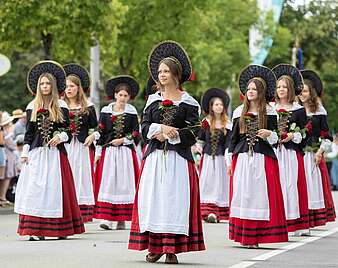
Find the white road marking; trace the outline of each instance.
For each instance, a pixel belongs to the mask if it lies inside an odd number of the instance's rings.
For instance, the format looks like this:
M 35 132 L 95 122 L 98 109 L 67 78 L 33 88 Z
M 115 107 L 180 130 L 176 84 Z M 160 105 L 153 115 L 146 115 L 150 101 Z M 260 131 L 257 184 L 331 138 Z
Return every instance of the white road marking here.
M 292 250 L 296 248 L 315 241 L 327 236 L 331 235 L 337 232 L 338 232 L 338 227 L 333 228 L 333 229 L 326 231 L 320 233 L 314 237 L 309 237 L 302 240 L 301 241 L 286 245 L 280 249 L 271 251 L 272 252 L 265 253 L 255 257 L 248 261 L 243 261 L 237 264 L 231 266 L 228 268 L 244 268 L 249 267 L 257 263 L 257 261 L 264 261 L 270 258 L 275 256 L 286 252 Z

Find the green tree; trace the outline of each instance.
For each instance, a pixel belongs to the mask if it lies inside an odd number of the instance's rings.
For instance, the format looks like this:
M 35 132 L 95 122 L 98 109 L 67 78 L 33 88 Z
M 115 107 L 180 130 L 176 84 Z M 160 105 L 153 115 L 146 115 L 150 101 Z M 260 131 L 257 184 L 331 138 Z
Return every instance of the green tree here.
M 322 79 L 324 84 L 324 90 L 323 103 L 328 112 L 328 118 L 330 127 L 337 131 L 338 129 L 338 121 L 337 117 L 338 111 L 338 96 L 337 92 L 338 84 L 337 70 L 338 46 L 338 30 L 337 11 L 338 5 L 332 2 L 315 0 L 304 6 L 299 6 L 295 8 L 291 5 L 291 1 L 286 2 L 283 10 L 279 27 L 274 37 L 274 44 L 266 61 L 266 65 L 272 67 L 281 62 L 290 62 L 291 49 L 297 39 L 303 51 L 304 62 L 306 69 L 312 69 L 318 72 Z

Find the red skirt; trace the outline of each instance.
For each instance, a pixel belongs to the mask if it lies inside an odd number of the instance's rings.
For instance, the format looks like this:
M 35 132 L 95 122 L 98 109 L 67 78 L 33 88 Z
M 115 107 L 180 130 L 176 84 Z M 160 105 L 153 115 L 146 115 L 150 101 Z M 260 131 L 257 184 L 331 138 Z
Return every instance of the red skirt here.
M 69 236 L 85 232 L 80 210 L 77 202 L 74 182 L 70 165 L 66 154 L 60 151 L 60 160 L 62 183 L 63 205 L 63 218 L 46 218 L 24 215 L 19 214 L 19 219 L 18 234 L 21 235 L 57 237 Z
M 208 216 L 208 215 L 212 213 L 216 215 L 217 219 L 217 221 L 222 220 L 228 220 L 229 218 L 229 207 L 220 207 L 215 204 L 207 203 L 201 203 L 201 213 L 203 220 L 207 220 Z
M 190 203 L 189 226 L 189 236 L 179 234 L 157 233 L 148 232 L 140 233 L 138 214 L 138 190 L 136 194 L 133 211 L 133 215 L 131 228 L 128 248 L 134 250 L 143 250 L 148 249 L 148 252 L 160 254 L 171 253 L 175 254 L 183 252 L 194 251 L 200 251 L 205 249 L 203 235 L 202 224 L 200 210 L 200 202 L 198 178 L 194 162 L 188 162 L 190 189 Z M 143 160 L 141 169 L 143 168 L 145 161 Z
M 319 165 L 319 167 L 321 174 L 323 187 L 323 191 L 325 208 L 312 210 L 312 209 L 309 210 L 310 216 L 310 227 L 322 226 L 326 224 L 328 222 L 334 222 L 336 217 L 334 204 L 331 191 L 331 184 L 329 175 L 324 159 L 322 159 Z
M 288 242 L 288 237 L 287 226 L 282 193 L 279 176 L 278 161 L 265 155 L 265 167 L 267 186 L 269 201 L 270 219 L 269 221 L 263 220 L 250 220 L 230 217 L 229 222 L 229 238 L 244 245 L 253 245 L 261 243 L 265 243 Z M 230 182 L 230 212 L 231 210 L 231 202 L 233 194 L 233 178 L 231 175 Z M 232 163 L 232 170 L 235 171 L 238 155 L 234 155 Z
M 113 204 L 106 202 L 101 202 L 97 201 L 98 196 L 101 183 L 102 179 L 102 174 L 104 163 L 105 154 L 106 150 L 103 148 L 101 159 L 97 165 L 97 169 L 95 175 L 96 184 L 94 196 L 96 201 L 94 209 L 94 213 L 93 217 L 97 219 L 101 219 L 111 221 L 131 221 L 132 218 L 133 204 Z M 139 169 L 136 151 L 132 148 L 132 155 L 134 170 L 134 174 L 135 184 L 136 186 L 139 178 Z
M 228 220 L 229 218 L 229 207 L 220 207 L 215 204 L 211 203 L 201 203 L 201 211 L 202 219 L 207 221 L 208 215 L 212 213 L 216 215 L 218 221 L 221 220 Z M 199 174 L 201 174 L 203 164 L 204 154 L 203 154 L 200 161 L 199 168 Z
M 308 197 L 307 192 L 306 175 L 305 177 L 304 163 L 303 156 L 301 153 L 297 152 L 296 155 L 297 155 L 298 167 L 298 177 L 297 186 L 298 190 L 299 206 L 300 218 L 291 220 L 287 220 L 288 232 L 293 232 L 299 230 L 309 229 L 310 225 L 309 220 Z
M 84 223 L 88 222 L 92 222 L 93 218 L 94 209 L 94 205 L 79 205 L 82 217 Z M 93 185 L 93 189 L 95 189 L 94 164 L 94 156 L 95 152 L 92 147 L 89 150 L 91 167 L 92 181 Z

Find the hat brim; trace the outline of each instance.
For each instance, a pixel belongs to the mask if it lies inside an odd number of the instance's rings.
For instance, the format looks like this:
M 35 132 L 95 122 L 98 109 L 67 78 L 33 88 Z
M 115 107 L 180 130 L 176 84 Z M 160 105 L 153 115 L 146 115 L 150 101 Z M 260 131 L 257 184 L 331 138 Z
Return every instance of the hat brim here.
M 59 92 L 63 92 L 66 88 L 66 74 L 61 64 L 58 63 L 54 61 L 47 60 L 45 61 L 41 61 L 32 66 L 28 73 L 27 78 L 27 86 L 31 93 L 35 95 L 38 87 L 38 81 L 40 77 L 43 73 L 49 73 L 55 77 L 56 81 L 57 88 Z
M 106 88 L 105 86 L 106 93 L 108 97 L 113 98 L 114 96 L 116 87 L 120 84 L 124 83 L 128 85 L 129 85 L 131 91 L 130 94 L 131 99 L 134 99 L 137 95 L 139 91 L 139 85 L 135 79 L 131 76 L 127 75 L 119 75 L 121 76 L 117 76 L 110 79 L 106 82 Z
M 146 95 L 143 97 L 147 98 L 150 95 L 154 93 L 155 93 L 155 91 L 154 87 L 156 84 L 156 83 L 152 78 L 151 76 L 150 76 L 147 81 L 147 85 L 146 86 L 144 95 Z
M 169 40 L 161 42 L 154 47 L 149 55 L 148 61 L 148 65 L 149 71 L 154 81 L 158 81 L 158 70 L 160 63 L 163 59 L 168 57 L 172 57 L 179 61 L 182 67 L 182 79 L 181 84 L 190 79 L 191 74 L 192 70 L 191 62 L 187 53 L 181 45 L 174 41 Z
M 87 69 L 80 65 L 75 63 L 71 63 L 63 66 L 64 69 L 66 73 L 66 76 L 73 75 L 77 76 L 80 79 L 83 90 L 88 91 L 90 88 L 90 84 L 91 84 L 89 72 L 88 73 Z
M 230 101 L 230 97 L 228 95 L 224 90 L 217 88 L 211 88 L 207 90 L 202 97 L 201 105 L 203 110 L 206 114 L 209 114 L 209 106 L 211 99 L 216 97 L 221 99 L 223 103 L 225 109 L 227 109 L 229 105 Z
M 248 83 L 250 80 L 256 77 L 260 78 L 264 80 L 266 84 L 266 92 L 265 97 L 266 101 L 270 101 L 274 98 L 274 94 L 276 89 L 276 78 L 272 70 L 264 66 L 260 65 L 256 65 L 252 64 L 253 65 L 249 65 L 242 70 L 239 76 L 238 82 L 240 91 L 244 95 L 246 94 Z
M 273 71 L 275 75 L 277 80 L 282 76 L 285 75 L 289 76 L 293 81 L 294 83 L 295 94 L 298 95 L 300 94 L 303 88 L 303 80 L 302 76 L 300 72 L 297 68 L 292 65 L 288 64 L 280 64 L 276 66 L 271 70 Z
M 4 126 L 10 123 L 14 120 L 14 117 L 10 116 L 6 121 L 2 122 L 1 121 L 1 126 Z
M 321 80 L 319 76 L 315 71 L 307 69 L 308 70 L 302 70 L 301 72 L 303 79 L 307 79 L 311 81 L 313 83 L 318 96 L 320 97 L 322 95 L 323 91 L 323 85 Z

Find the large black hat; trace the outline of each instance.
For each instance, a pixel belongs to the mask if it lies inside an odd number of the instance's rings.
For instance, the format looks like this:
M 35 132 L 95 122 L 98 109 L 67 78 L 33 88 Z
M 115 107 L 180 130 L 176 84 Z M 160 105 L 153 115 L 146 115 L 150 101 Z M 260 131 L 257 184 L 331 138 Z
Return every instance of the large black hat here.
M 148 65 L 149 71 L 154 81 L 158 81 L 158 69 L 160 64 L 162 60 L 166 58 L 170 59 L 182 67 L 182 79 L 181 83 L 188 81 L 190 77 L 192 72 L 192 68 L 190 60 L 188 54 L 180 44 L 174 41 L 163 41 L 154 47 L 149 56 L 148 61 Z
M 87 70 L 82 66 L 78 64 L 74 63 L 70 63 L 63 66 L 64 69 L 66 73 L 66 76 L 73 75 L 77 76 L 80 80 L 81 81 L 81 85 L 84 91 L 88 91 L 90 87 L 90 76 Z
M 320 97 L 322 95 L 323 91 L 323 85 L 321 80 L 319 76 L 315 71 L 307 69 L 308 70 L 302 70 L 301 72 L 303 79 L 307 79 L 311 81 L 313 83 L 318 96 Z
M 150 95 L 154 93 L 155 93 L 155 91 L 154 87 L 156 84 L 156 83 L 152 78 L 151 76 L 150 76 L 147 81 L 147 84 L 145 90 L 145 98 L 146 98 Z
M 303 88 L 303 80 L 302 76 L 300 72 L 297 68 L 292 65 L 288 64 L 280 64 L 276 66 L 271 70 L 273 71 L 275 75 L 277 80 L 284 75 L 288 76 L 293 80 L 294 84 L 295 94 L 298 95 L 300 94 Z
M 114 97 L 115 90 L 118 85 L 121 84 L 127 84 L 130 88 L 131 99 L 134 99 L 138 93 L 139 91 L 139 85 L 135 79 L 131 76 L 127 75 L 120 75 L 109 79 L 106 83 L 106 88 L 105 86 L 106 93 L 108 97 Z
M 249 65 L 243 69 L 239 77 L 238 84 L 239 82 L 239 87 L 242 94 L 245 95 L 247 90 L 248 83 L 251 79 L 255 78 L 261 81 L 263 84 L 266 90 L 266 95 L 265 97 L 266 101 L 270 101 L 273 99 L 275 90 L 276 88 L 276 78 L 272 70 L 264 66 L 260 65 L 256 65 L 252 64 L 253 65 Z
M 228 95 L 224 90 L 217 88 L 210 88 L 204 93 L 201 103 L 203 111 L 207 114 L 209 113 L 209 104 L 211 99 L 215 97 L 217 97 L 221 99 L 223 103 L 225 109 L 227 109 L 229 105 L 230 101 L 230 99 Z
M 40 77 L 43 73 L 49 73 L 54 76 L 56 80 L 57 88 L 59 92 L 63 92 L 65 90 L 66 86 L 66 74 L 62 66 L 62 65 L 57 62 L 48 60 L 44 60 L 46 61 L 41 61 L 32 66 L 28 73 L 27 78 L 27 86 L 31 93 L 35 95 L 37 90 L 38 85 L 38 81 Z

